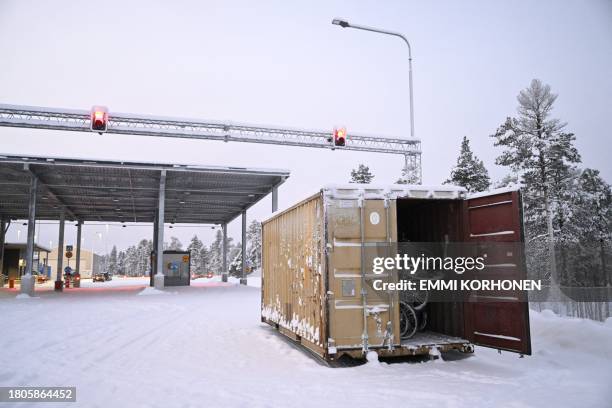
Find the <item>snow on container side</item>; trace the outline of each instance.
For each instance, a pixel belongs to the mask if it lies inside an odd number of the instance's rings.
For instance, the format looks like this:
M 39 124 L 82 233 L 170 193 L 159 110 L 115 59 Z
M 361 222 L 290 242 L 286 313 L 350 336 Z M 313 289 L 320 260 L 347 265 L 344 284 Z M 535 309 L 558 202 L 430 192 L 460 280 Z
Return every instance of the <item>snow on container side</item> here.
M 324 355 L 326 330 L 325 301 L 326 297 L 324 243 L 324 212 L 322 195 L 319 193 L 278 214 L 264 223 L 262 229 L 262 271 L 262 319 L 278 328 L 282 333 L 303 344 L 318 355 Z
M 521 200 L 518 192 L 495 192 L 469 200 L 463 188 L 451 186 L 394 185 L 384 186 L 350 184 L 326 186 L 318 193 L 287 209 L 274 214 L 262 224 L 262 320 L 329 362 L 345 354 L 362 359 L 370 349 L 385 357 L 435 353 L 453 349 L 465 352 L 473 352 L 472 343 L 530 354 L 527 304 L 483 305 L 473 302 L 467 306 L 463 302 L 431 304 L 427 306 L 428 328 L 407 339 L 400 339 L 400 312 L 398 291 L 378 291 L 373 289 L 373 281 L 398 282 L 397 271 L 374 274 L 372 270 L 373 257 L 394 257 L 398 252 L 398 241 L 429 242 L 451 239 L 456 242 L 473 241 L 475 236 L 498 240 L 495 229 L 515 228 L 517 234 L 510 238 L 522 237 L 522 223 L 517 222 Z M 496 321 L 512 321 L 511 333 Z M 517 339 L 514 343 L 500 343 L 500 337 Z M 487 223 L 486 234 L 479 234 L 483 222 Z

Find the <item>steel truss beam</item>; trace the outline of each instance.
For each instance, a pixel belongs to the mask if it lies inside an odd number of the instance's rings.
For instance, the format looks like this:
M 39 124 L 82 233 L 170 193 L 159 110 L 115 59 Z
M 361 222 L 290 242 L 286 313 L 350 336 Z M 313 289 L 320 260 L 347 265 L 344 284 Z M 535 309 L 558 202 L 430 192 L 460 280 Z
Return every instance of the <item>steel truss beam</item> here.
M 233 123 L 172 118 L 119 113 L 110 112 L 107 133 L 197 139 L 269 144 L 291 146 L 372 152 L 405 155 L 408 162 L 420 168 L 421 140 L 406 138 L 402 139 L 368 136 L 349 133 L 345 146 L 334 146 L 331 131 L 322 131 L 284 128 Z M 90 132 L 90 112 L 86 110 L 74 110 L 0 104 L 0 126 L 57 130 Z

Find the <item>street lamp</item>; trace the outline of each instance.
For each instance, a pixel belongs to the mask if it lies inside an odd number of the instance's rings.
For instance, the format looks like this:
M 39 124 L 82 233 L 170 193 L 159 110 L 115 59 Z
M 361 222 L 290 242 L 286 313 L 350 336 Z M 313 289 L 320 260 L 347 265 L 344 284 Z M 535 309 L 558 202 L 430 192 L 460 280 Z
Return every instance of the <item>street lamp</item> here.
M 334 18 L 331 24 L 337 25 L 343 28 L 351 28 L 383 34 L 399 37 L 405 42 L 408 48 L 409 64 L 409 87 L 410 109 L 410 136 L 414 139 L 414 122 L 413 97 L 412 63 L 411 48 L 409 41 L 403 34 L 396 32 L 360 25 L 350 23 L 346 20 L 338 18 Z
M 343 28 L 351 28 L 383 34 L 389 35 L 401 38 L 406 44 L 408 48 L 409 76 L 409 88 L 410 110 L 410 134 L 411 138 L 415 138 L 414 131 L 413 87 L 412 70 L 412 63 L 411 46 L 407 38 L 403 34 L 396 32 L 360 25 L 350 23 L 346 20 L 338 18 L 334 18 L 332 21 L 332 25 L 337 25 Z M 409 166 L 409 157 L 406 153 L 405 158 L 405 171 L 406 179 L 408 179 L 409 169 L 411 167 L 413 171 L 418 170 L 417 182 L 420 183 L 422 176 L 420 163 L 413 162 L 413 166 Z

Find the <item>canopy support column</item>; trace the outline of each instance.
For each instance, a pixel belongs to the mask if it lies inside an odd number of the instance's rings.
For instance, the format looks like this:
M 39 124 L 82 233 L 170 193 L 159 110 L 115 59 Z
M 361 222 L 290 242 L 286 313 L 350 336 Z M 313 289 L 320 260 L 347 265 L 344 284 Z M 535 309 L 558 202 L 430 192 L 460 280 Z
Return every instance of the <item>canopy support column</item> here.
M 157 223 L 157 236 L 156 259 L 156 272 L 154 278 L 154 287 L 157 289 L 164 289 L 163 258 L 164 226 L 165 198 L 166 170 L 161 170 L 160 178 L 158 206 Z
M 227 223 L 223 223 L 225 224 L 222 224 L 222 231 L 223 235 L 222 242 L 222 282 L 227 282 L 228 280 L 227 256 Z
M 241 242 L 242 247 L 242 272 L 240 282 L 243 285 L 247 285 L 246 268 L 246 246 L 247 236 L 246 238 L 247 225 L 246 210 L 242 210 L 242 244 Z
M 0 220 L 0 287 L 1 289 L 4 285 L 3 265 L 4 259 L 4 252 L 5 236 L 7 225 L 6 221 L 5 221 L 4 217 L 1 217 Z
M 157 261 L 158 239 L 158 219 L 156 214 L 154 218 L 153 225 L 153 250 L 151 256 L 151 261 L 150 282 L 150 286 L 153 287 L 154 285 L 154 277 L 157 272 Z
M 34 250 L 35 228 L 36 200 L 36 196 L 38 184 L 38 179 L 31 173 L 31 179 L 29 201 L 28 221 L 27 240 L 25 260 L 26 262 L 26 270 L 25 275 L 21 277 L 21 292 L 31 296 L 34 296 L 34 278 L 32 274 L 33 270 Z
M 77 236 L 76 249 L 75 270 L 75 274 L 78 274 L 80 277 L 80 269 L 81 251 L 82 229 L 82 223 L 79 219 L 79 221 L 77 221 Z
M 272 190 L 272 212 L 276 212 L 278 209 L 278 186 L 274 186 Z
M 59 230 L 58 242 L 57 265 L 56 273 L 55 290 L 58 291 L 63 291 L 63 283 L 62 278 L 63 268 L 64 246 L 64 234 L 65 218 L 65 214 L 63 210 L 60 215 Z

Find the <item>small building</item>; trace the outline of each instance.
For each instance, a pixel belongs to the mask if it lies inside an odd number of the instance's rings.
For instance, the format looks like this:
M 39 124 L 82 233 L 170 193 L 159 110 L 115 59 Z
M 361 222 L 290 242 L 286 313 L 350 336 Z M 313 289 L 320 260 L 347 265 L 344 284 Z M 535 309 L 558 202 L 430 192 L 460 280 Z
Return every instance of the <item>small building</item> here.
M 189 286 L 191 277 L 191 268 L 190 270 L 191 258 L 190 251 L 170 250 L 165 250 L 163 253 L 163 271 L 165 278 L 165 286 Z M 150 286 L 154 286 L 154 275 L 149 272 L 150 282 Z M 153 264 L 155 255 L 152 252 L 151 257 L 151 264 Z
M 25 265 L 26 243 L 5 243 L 4 250 L 2 273 L 6 280 L 15 279 L 19 279 L 25 272 Z M 51 276 L 51 269 L 48 256 L 49 258 L 50 249 L 34 243 L 34 248 L 33 271 L 39 274 L 49 277 Z
M 82 279 L 91 278 L 94 273 L 101 272 L 103 271 L 103 257 L 91 251 L 81 248 L 80 253 L 80 274 Z M 49 257 L 49 265 L 53 266 L 55 271 L 58 257 L 58 247 L 54 247 L 50 252 Z M 74 271 L 76 267 L 76 250 L 73 257 L 69 259 L 64 256 L 63 259 L 64 268 L 69 265 Z M 53 270 L 52 275 L 52 279 L 56 280 L 56 274 Z

